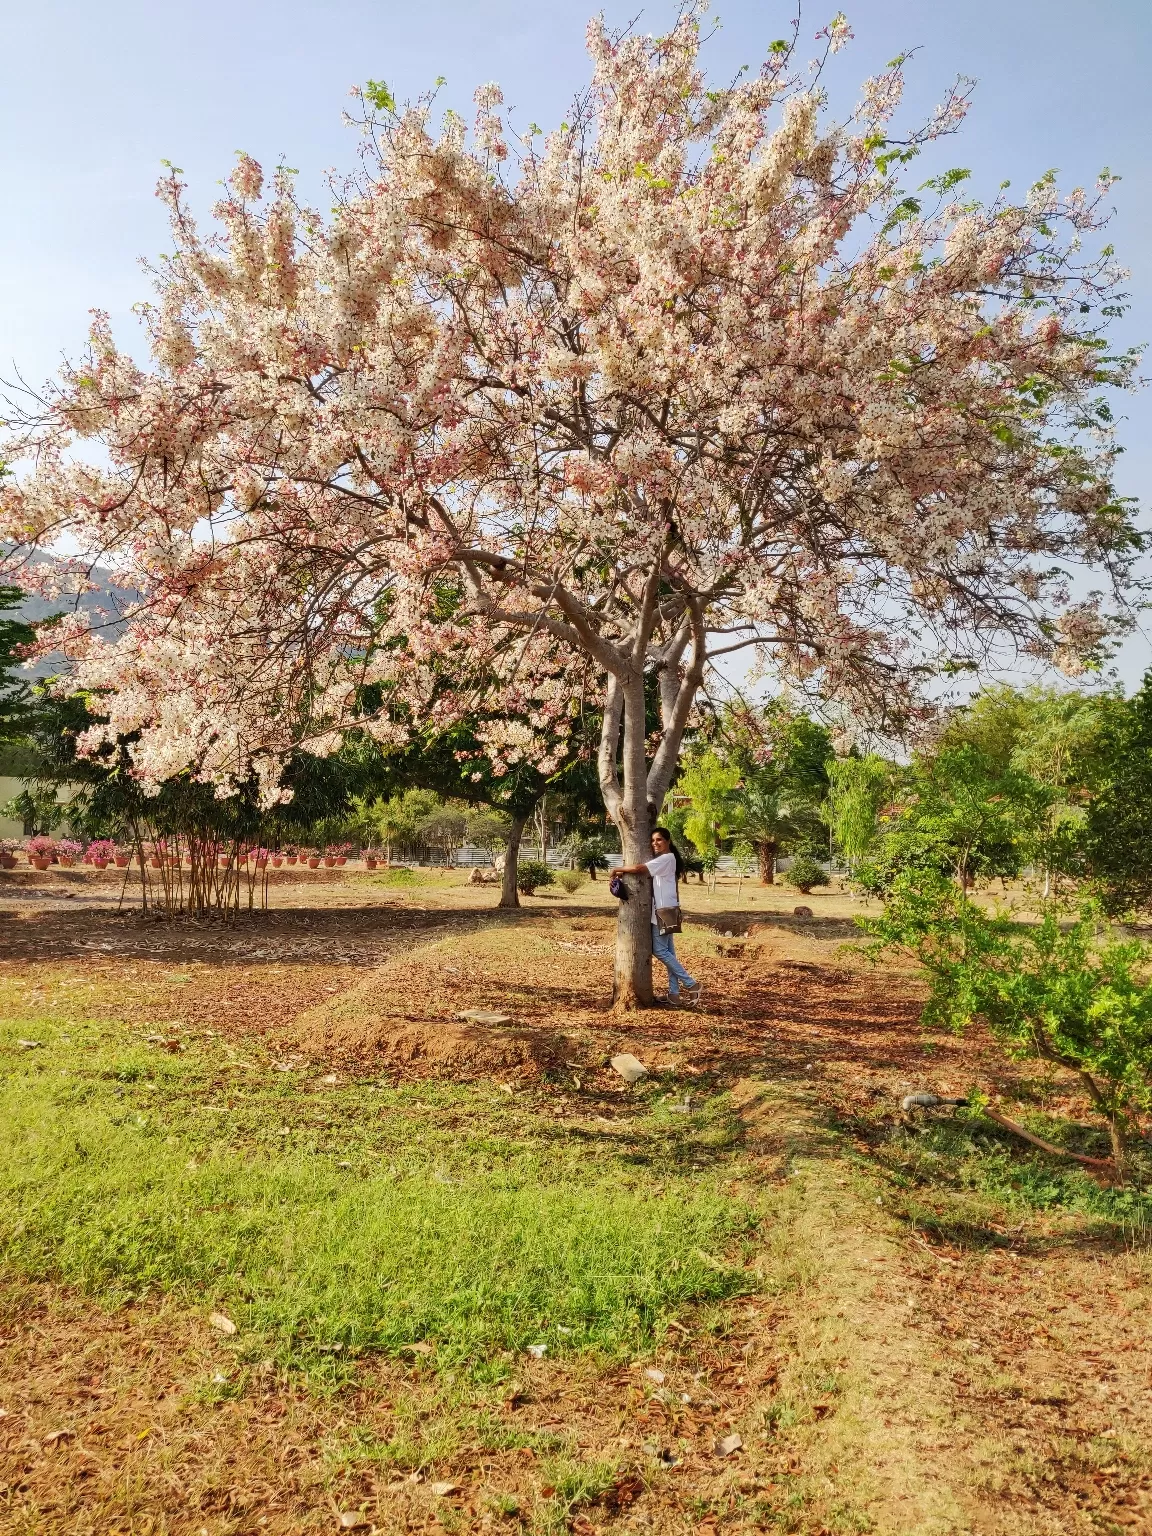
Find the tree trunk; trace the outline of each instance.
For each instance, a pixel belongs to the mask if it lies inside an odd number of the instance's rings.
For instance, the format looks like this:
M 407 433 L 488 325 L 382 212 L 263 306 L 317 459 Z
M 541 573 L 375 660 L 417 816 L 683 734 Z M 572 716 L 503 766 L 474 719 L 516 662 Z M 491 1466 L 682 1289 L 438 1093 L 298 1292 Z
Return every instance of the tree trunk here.
M 1115 1111 L 1109 1120 L 1109 1129 L 1113 1160 L 1116 1168 L 1118 1182 L 1123 1184 L 1125 1180 L 1126 1168 L 1127 1139 L 1122 1118 Z
M 647 875 L 623 877 L 630 898 L 620 904 L 618 912 L 613 1001 L 616 1011 L 628 1011 L 653 1004 L 651 933 L 651 883 Z M 617 818 L 624 864 L 640 864 L 651 857 L 645 746 L 645 702 L 642 678 L 638 684 L 625 689 L 622 791 Z
M 618 909 L 613 997 L 614 1008 L 627 1011 L 650 1005 L 654 998 L 652 978 L 651 919 L 652 894 L 650 879 L 645 875 L 622 877 L 629 899 L 620 903 Z M 651 856 L 651 847 L 625 839 L 624 863 L 639 863 Z
M 546 794 L 541 797 L 536 810 L 536 823 L 540 848 L 540 859 L 543 863 L 547 864 L 548 838 L 547 809 L 547 798 Z
M 519 848 L 524 828 L 528 819 L 528 815 L 513 815 L 510 821 L 498 908 L 518 908 L 520 905 L 517 886 Z
M 775 841 L 762 840 L 756 844 L 759 867 L 759 878 L 762 885 L 774 885 L 774 868 L 776 857 L 777 845 Z

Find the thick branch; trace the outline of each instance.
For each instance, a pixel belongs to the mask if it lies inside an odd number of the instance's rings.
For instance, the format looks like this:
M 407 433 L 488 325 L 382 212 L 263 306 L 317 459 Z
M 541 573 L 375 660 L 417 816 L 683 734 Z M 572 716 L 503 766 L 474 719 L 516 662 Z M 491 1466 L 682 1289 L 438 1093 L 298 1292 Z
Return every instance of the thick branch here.
M 648 774 L 648 800 L 659 805 L 667 793 L 675 768 L 684 731 L 692 705 L 703 679 L 706 656 L 706 634 L 702 610 L 698 599 L 690 595 L 688 599 L 693 649 L 692 661 L 683 678 L 669 721 L 665 724 L 662 739 Z
M 598 757 L 598 777 L 606 808 L 613 821 L 618 822 L 622 796 L 617 764 L 620 733 L 624 704 L 624 693 L 617 678 L 609 673 Z

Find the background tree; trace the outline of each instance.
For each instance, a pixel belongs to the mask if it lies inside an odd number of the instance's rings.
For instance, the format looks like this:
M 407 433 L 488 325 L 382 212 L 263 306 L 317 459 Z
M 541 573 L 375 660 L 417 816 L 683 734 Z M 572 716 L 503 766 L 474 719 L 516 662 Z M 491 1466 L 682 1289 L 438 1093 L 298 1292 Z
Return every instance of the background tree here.
M 823 810 L 834 840 L 850 869 L 855 868 L 871 851 L 878 835 L 880 812 L 895 794 L 901 776 L 895 764 L 874 753 L 861 756 L 851 756 L 831 761 L 828 765 L 829 794 Z
M 1049 801 L 1044 789 L 1026 775 L 1010 768 L 1003 770 L 974 746 L 961 744 L 917 757 L 906 773 L 891 813 L 884 819 L 872 862 L 859 871 L 865 887 L 884 891 L 906 867 L 945 871 L 966 890 L 978 876 L 1016 877 L 1033 848 Z
M 974 665 L 997 643 L 1056 659 L 1098 655 L 1106 630 L 1096 602 L 1070 603 L 1068 571 L 1080 559 L 1100 561 L 1121 581 L 1139 546 L 1128 511 L 1115 500 L 1102 385 L 1128 383 L 1133 360 L 1110 356 L 1101 330 L 1119 302 L 1110 251 L 1092 250 L 1107 186 L 1062 198 L 1046 177 L 1019 203 L 960 195 L 961 169 L 907 192 L 901 168 L 964 117 L 966 89 L 953 90 L 924 127 L 895 129 L 905 57 L 869 81 L 849 118 L 830 121 L 819 76 L 793 44 L 775 43 L 759 72 L 712 90 L 699 67 L 701 9 L 690 4 L 661 38 L 589 28 L 593 84 L 557 131 L 510 157 L 495 85 L 480 87 L 473 138 L 451 112 L 437 129 L 427 100 L 398 110 L 382 87 L 365 93 L 364 174 L 336 185 L 331 219 L 300 205 L 283 169 L 265 203 L 261 167 L 242 155 L 217 210 L 221 234 L 200 236 L 175 171 L 164 182 L 176 247 L 156 277 L 151 372 L 120 351 L 100 318 L 87 354 L 15 429 L 10 453 L 35 469 L 2 495 L 11 571 L 39 548 L 68 549 L 71 570 L 107 564 L 134 597 L 115 645 L 92 644 L 79 614 L 59 633 L 76 665 L 76 686 L 107 690 L 107 722 L 83 746 L 126 739 L 133 772 L 152 785 L 186 769 L 227 788 L 256 780 L 265 803 L 277 798 L 282 763 L 302 744 L 329 753 L 370 683 L 427 706 L 429 666 L 489 678 L 512 712 L 534 668 L 567 670 L 543 708 L 545 726 L 565 714 L 576 677 L 598 691 L 600 788 L 630 864 L 648 852 L 649 806 L 662 806 L 704 671 L 720 654 L 755 646 L 777 672 L 899 729 L 917 712 L 916 683 L 939 665 Z M 645 899 L 620 906 L 615 993 L 622 1006 L 651 999 L 650 936 Z M 659 681 L 661 732 L 649 740 L 645 679 Z M 840 17 L 822 32 L 826 57 L 851 35 Z M 78 437 L 101 450 L 88 462 L 73 450 Z M 464 593 L 445 621 L 444 590 Z
M 524 830 L 545 792 L 570 816 L 585 815 L 599 804 L 592 735 L 600 722 L 578 714 L 552 734 L 550 757 L 543 761 L 523 750 L 523 741 L 533 733 L 528 723 L 475 708 L 469 719 L 440 730 L 427 728 L 415 731 L 403 748 L 395 748 L 384 755 L 383 768 L 391 784 L 419 786 L 449 800 L 476 807 L 484 806 L 506 820 L 500 846 L 505 855 L 498 906 L 510 909 L 519 906 L 518 855 Z M 490 732 L 498 732 L 504 744 L 499 757 L 489 752 Z
M 608 855 L 611 850 L 608 843 L 608 839 L 601 834 L 584 830 L 578 830 L 567 839 L 562 850 L 571 860 L 575 868 L 586 873 L 592 880 L 596 880 L 596 871 L 608 868 Z
M 1114 915 L 1145 911 L 1152 907 L 1152 670 L 1144 675 L 1142 686 L 1130 700 L 1113 704 L 1107 711 L 1097 746 L 1098 789 L 1087 808 L 1084 846 L 1087 864 L 1105 910 Z
M 1092 694 L 1037 686 L 1021 689 L 1002 686 L 983 691 L 950 721 L 941 738 L 942 747 L 969 745 L 979 751 L 996 772 L 1007 775 L 1026 775 L 1034 785 L 1028 801 L 1033 808 L 1042 800 L 1047 808 L 1026 817 L 1020 833 L 1029 846 L 1028 856 L 1043 872 L 1043 896 L 1050 896 L 1054 876 L 1084 874 L 1084 808 L 1107 770 L 1104 747 L 1108 720 L 1122 705 L 1115 693 Z
M 739 769 L 723 760 L 714 749 L 708 748 L 692 755 L 684 766 L 677 784 L 678 791 L 688 802 L 683 824 L 684 833 L 709 870 L 714 871 L 723 843 L 727 840 L 738 817 L 737 792 L 740 781 Z
M 828 766 L 834 754 L 828 729 L 776 699 L 752 705 L 741 700 L 726 707 L 717 722 L 715 736 L 718 752 L 741 773 L 735 796 L 734 832 L 754 845 L 762 884 L 773 884 L 775 861 L 780 852 L 818 852 L 821 857 L 820 806 L 828 791 Z

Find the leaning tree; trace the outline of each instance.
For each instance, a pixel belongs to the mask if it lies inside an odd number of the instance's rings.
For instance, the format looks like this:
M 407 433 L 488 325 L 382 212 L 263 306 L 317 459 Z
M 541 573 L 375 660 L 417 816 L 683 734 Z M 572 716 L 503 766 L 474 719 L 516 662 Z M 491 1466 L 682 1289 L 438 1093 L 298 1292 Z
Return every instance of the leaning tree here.
M 919 711 L 917 679 L 983 658 L 991 646 L 1073 661 L 1101 645 L 1100 606 L 1069 581 L 1074 561 L 1096 562 L 1121 580 L 1138 545 L 1128 510 L 1115 498 L 1100 385 L 1129 382 L 1133 360 L 1110 356 L 1101 332 L 1119 299 L 1110 250 L 1090 251 L 1108 184 L 1063 198 L 1045 177 L 1021 200 L 969 201 L 958 169 L 907 192 L 900 179 L 922 149 L 959 126 L 969 95 L 961 83 L 925 126 L 896 134 L 904 59 L 868 81 L 852 114 L 830 116 L 820 74 L 850 33 L 837 16 L 811 67 L 782 39 L 756 74 L 710 89 L 698 67 L 701 10 L 690 2 L 666 36 L 617 35 L 591 23 L 592 85 L 551 135 L 509 133 L 495 84 L 479 89 L 474 130 L 428 98 L 400 108 L 379 82 L 361 92 L 362 170 L 336 186 L 330 215 L 305 206 L 282 167 L 266 197 L 260 166 L 241 155 L 209 236 L 198 233 L 177 171 L 161 182 L 175 236 L 147 314 L 154 362 L 138 367 L 97 317 L 87 355 L 18 420 L 10 453 L 35 468 L 7 489 L 0 526 L 15 571 L 32 549 L 54 549 L 59 573 L 84 576 L 98 560 L 124 583 L 124 607 L 115 643 L 101 644 L 81 617 L 50 641 L 73 656 L 76 684 L 105 691 L 108 734 L 133 734 L 136 768 L 147 784 L 187 765 L 225 791 L 254 770 L 273 799 L 284 752 L 301 741 L 326 752 L 372 685 L 417 718 L 447 666 L 460 688 L 436 692 L 437 724 L 464 717 L 478 696 L 520 718 L 538 666 L 550 681 L 536 708 L 545 740 L 568 709 L 575 676 L 595 679 L 603 721 L 598 778 L 629 863 L 643 856 L 707 667 L 745 647 L 775 674 L 901 729 Z M 651 998 L 647 895 L 621 907 L 615 993 L 623 1006 Z M 661 727 L 645 728 L 645 685 L 657 679 Z M 85 461 L 76 438 L 103 449 Z

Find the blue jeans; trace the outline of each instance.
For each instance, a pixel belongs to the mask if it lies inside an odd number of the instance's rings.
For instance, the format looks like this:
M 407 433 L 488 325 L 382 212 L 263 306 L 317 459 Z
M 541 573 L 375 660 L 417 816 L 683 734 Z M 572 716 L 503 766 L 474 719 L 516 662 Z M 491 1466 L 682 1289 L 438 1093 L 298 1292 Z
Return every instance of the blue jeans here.
M 654 958 L 660 961 L 667 969 L 669 981 L 669 996 L 674 998 L 679 995 L 680 984 L 693 989 L 697 984 L 679 961 L 675 952 L 673 934 L 662 935 L 657 925 L 652 923 L 652 950 Z

